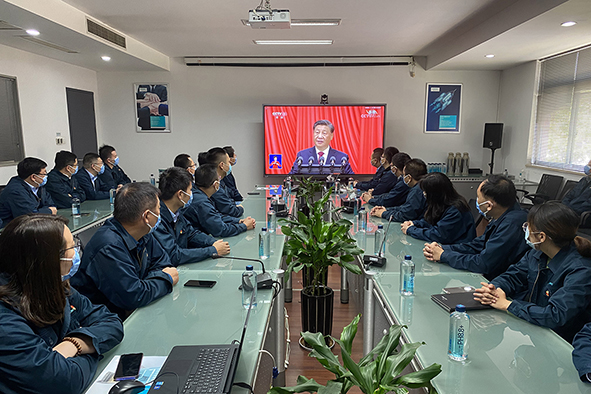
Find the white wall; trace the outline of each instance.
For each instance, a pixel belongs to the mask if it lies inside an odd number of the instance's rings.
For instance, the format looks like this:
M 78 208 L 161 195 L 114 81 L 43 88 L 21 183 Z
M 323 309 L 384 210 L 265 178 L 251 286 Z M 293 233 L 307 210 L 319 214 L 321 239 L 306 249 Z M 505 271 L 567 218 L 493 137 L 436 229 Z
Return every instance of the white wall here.
M 536 62 L 534 61 L 505 70 L 501 73 L 499 109 L 499 121 L 504 123 L 503 148 L 500 150 L 499 165 L 494 168 L 500 172 L 503 168 L 507 168 L 510 174 L 519 174 L 520 170 L 525 168 L 525 174 L 528 180 L 538 181 L 544 173 L 563 176 L 567 179 L 579 180 L 583 174 L 576 174 L 536 167 L 526 166 L 528 162 L 528 146 L 530 139 L 530 127 L 534 121 L 532 116 L 536 90 Z
M 24 141 L 25 155 L 40 158 L 48 163 L 48 170 L 53 168 L 55 153 L 60 149 L 70 150 L 70 143 L 66 96 L 66 87 L 97 92 L 97 72 L 5 46 L 0 45 L 0 74 L 17 77 L 17 82 Z M 10 178 L 16 174 L 16 165 L 0 167 L 0 184 L 6 184 Z M 61 133 L 65 143 L 61 145 L 56 145 L 55 137 L 57 132 Z
M 500 72 L 488 71 L 429 71 L 417 70 L 416 78 L 409 78 L 408 67 L 271 69 L 204 67 L 187 67 L 178 59 L 174 59 L 170 72 L 98 72 L 100 122 L 102 126 L 99 136 L 100 142 L 115 145 L 121 160 L 121 165 L 134 180 L 146 179 L 159 168 L 169 167 L 177 153 L 185 152 L 196 158 L 197 154 L 214 146 L 233 145 L 239 157 L 239 163 L 233 171 L 243 192 L 251 189 L 254 184 L 263 182 L 263 139 L 262 104 L 319 104 L 321 94 L 328 93 L 330 104 L 363 103 L 387 103 L 386 145 L 393 145 L 415 157 L 419 157 L 426 161 L 445 161 L 448 151 L 470 152 L 473 167 L 486 167 L 489 151 L 482 148 L 483 123 L 497 121 L 497 109 Z M 464 84 L 464 97 L 461 134 L 423 134 L 426 82 L 459 82 Z M 135 120 L 133 84 L 139 82 L 170 83 L 171 134 L 135 133 Z

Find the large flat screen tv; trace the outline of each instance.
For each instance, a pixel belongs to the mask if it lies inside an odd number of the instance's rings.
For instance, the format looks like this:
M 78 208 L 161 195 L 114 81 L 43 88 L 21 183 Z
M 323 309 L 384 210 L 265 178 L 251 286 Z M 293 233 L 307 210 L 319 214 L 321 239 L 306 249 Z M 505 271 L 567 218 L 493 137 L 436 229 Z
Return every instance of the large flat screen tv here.
M 369 161 L 374 148 L 383 147 L 386 104 L 367 104 L 365 105 L 263 105 L 265 153 L 265 175 L 285 175 L 290 174 L 313 175 L 327 175 L 333 173 L 364 175 L 375 174 L 375 169 Z

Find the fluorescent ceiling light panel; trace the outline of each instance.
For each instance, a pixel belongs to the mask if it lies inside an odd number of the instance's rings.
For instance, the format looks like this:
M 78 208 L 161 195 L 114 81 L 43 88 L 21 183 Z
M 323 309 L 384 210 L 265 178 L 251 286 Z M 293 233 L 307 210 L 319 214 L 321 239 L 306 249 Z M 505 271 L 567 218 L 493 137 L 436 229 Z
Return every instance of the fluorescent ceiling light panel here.
M 291 19 L 290 26 L 337 26 L 341 24 L 341 19 Z M 249 20 L 245 19 L 240 19 L 244 26 L 250 26 Z
M 26 33 L 32 36 L 36 36 L 40 35 L 40 32 L 34 29 L 28 29 L 27 28 Z
M 104 61 L 108 61 L 107 62 L 111 60 L 111 57 L 107 56 L 103 56 L 100 58 Z
M 258 45 L 329 45 L 333 44 L 333 40 L 253 40 L 254 43 Z
M 493 54 L 488 54 L 484 56 L 487 58 L 493 58 L 496 56 Z
M 576 25 L 576 22 L 572 21 L 568 21 L 563 23 L 560 25 L 563 27 L 570 27 Z

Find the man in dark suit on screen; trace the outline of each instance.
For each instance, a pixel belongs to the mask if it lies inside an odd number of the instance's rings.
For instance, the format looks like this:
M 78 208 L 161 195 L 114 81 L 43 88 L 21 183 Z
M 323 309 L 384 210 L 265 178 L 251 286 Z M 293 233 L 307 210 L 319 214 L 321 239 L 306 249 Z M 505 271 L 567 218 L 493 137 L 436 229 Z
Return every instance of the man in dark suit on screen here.
M 296 159 L 289 173 L 292 174 L 308 173 L 317 174 L 321 172 L 320 167 L 325 168 L 327 172 L 337 172 L 343 174 L 355 174 L 351 168 L 348 155 L 330 147 L 330 143 L 334 136 L 334 126 L 329 120 L 319 120 L 314 123 L 313 132 L 314 147 L 309 148 L 298 152 Z M 305 167 L 312 163 L 312 168 Z

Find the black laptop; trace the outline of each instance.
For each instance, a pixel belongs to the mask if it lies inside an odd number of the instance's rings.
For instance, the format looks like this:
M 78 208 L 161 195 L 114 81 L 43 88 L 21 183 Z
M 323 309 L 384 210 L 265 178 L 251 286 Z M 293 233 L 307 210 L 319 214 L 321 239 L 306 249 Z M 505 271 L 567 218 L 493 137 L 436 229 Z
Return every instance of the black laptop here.
M 469 292 L 463 292 L 447 294 L 435 294 L 431 296 L 432 300 L 445 310 L 450 313 L 455 311 L 456 305 L 461 304 L 465 306 L 467 311 L 468 310 L 490 309 L 491 306 L 482 304 L 478 301 L 474 300 L 474 292 L 473 291 Z
M 236 370 L 242 346 L 244 342 L 246 332 L 254 298 L 253 296 L 247 313 L 239 343 L 216 345 L 204 345 L 174 346 L 160 371 L 158 376 L 154 381 L 148 393 L 155 394 L 195 393 L 226 394 L 231 391 Z

